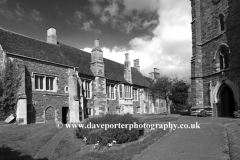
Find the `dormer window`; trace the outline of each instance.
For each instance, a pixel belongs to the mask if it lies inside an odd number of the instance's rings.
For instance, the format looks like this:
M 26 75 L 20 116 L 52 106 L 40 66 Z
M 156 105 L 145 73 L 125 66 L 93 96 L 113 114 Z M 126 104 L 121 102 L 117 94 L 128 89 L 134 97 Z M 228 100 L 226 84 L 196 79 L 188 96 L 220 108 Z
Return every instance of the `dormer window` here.
M 223 31 L 225 30 L 224 17 L 223 13 L 222 15 L 221 13 L 219 16 L 220 28 L 220 30 Z

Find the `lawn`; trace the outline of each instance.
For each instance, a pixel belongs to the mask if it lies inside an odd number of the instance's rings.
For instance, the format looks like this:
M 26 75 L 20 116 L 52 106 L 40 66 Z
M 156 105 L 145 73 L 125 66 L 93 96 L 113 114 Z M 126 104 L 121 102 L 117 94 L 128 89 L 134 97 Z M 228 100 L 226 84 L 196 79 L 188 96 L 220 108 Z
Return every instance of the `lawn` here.
M 13 160 L 17 159 L 18 160 L 31 160 L 42 147 L 60 131 L 56 128 L 55 124 L 41 124 L 19 125 L 11 124 L 5 125 L 7 124 L 1 124 L 0 127 L 0 159 L 4 159 L 5 160 L 9 159 Z
M 228 133 L 228 137 L 229 145 L 230 156 L 231 160 L 239 160 L 240 158 L 240 121 L 236 121 L 232 122 L 230 124 L 226 125 Z
M 81 140 L 76 138 L 74 129 L 69 129 L 66 134 L 53 151 L 51 158 L 53 160 L 76 159 L 100 159 L 109 160 L 115 159 L 119 160 L 124 159 L 132 159 L 134 156 L 139 154 L 145 149 L 159 139 L 168 132 L 161 129 L 153 130 L 146 129 L 147 134 L 146 134 L 136 141 L 114 146 L 110 148 L 94 149 L 92 145 L 87 145 Z M 9 160 L 33 160 L 35 155 L 50 141 L 59 131 L 54 124 L 34 124 L 26 125 L 4 124 L 0 124 L 0 159 Z M 174 117 L 161 115 L 142 115 L 137 117 L 140 118 L 146 123 L 163 123 L 167 121 L 174 121 L 178 120 L 178 117 Z
M 58 145 L 55 149 L 51 158 L 51 159 L 55 160 L 72 159 L 70 160 L 86 159 L 111 160 L 115 159 L 114 160 L 131 159 L 136 155 L 140 154 L 141 152 L 156 141 L 158 140 L 168 132 L 167 130 L 157 129 L 159 130 L 150 130 L 146 129 L 147 134 L 141 137 L 138 141 L 126 143 L 121 145 L 117 145 L 111 148 L 94 149 L 92 145 L 85 145 L 83 141 L 79 139 L 77 139 L 74 135 L 74 131 L 71 131 L 67 133 L 67 134 Z M 172 121 L 177 121 L 179 117 L 174 116 L 156 115 L 140 115 L 136 116 L 136 117 L 140 118 L 143 122 L 148 123 L 162 123 Z

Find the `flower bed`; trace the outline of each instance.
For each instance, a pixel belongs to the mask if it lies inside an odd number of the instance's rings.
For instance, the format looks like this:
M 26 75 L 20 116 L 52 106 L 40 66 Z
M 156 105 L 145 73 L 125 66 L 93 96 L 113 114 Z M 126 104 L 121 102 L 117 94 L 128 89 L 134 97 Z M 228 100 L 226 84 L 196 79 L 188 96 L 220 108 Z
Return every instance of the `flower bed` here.
M 93 144 L 101 146 L 101 145 L 106 146 L 111 146 L 116 143 L 120 144 L 137 140 L 144 133 L 144 129 L 134 128 L 129 129 L 129 125 L 127 128 L 118 128 L 120 127 L 108 129 L 107 130 L 100 128 L 78 128 L 76 132 L 77 137 L 85 140 L 87 145 L 88 144 Z M 141 123 L 138 118 L 132 117 L 133 116 L 129 114 L 121 115 L 112 115 L 108 114 L 101 117 L 89 118 L 84 123 L 86 127 L 89 124 L 109 124 L 107 125 L 114 124 L 131 124 L 135 123 L 137 124 L 141 124 Z

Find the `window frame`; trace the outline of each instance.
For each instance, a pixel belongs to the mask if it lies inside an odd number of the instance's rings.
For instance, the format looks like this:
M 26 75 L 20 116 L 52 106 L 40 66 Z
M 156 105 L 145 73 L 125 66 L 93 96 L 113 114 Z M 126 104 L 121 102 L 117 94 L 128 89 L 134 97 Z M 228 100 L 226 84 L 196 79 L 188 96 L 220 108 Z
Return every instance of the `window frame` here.
M 124 85 L 124 95 L 125 99 L 132 99 L 132 89 L 133 87 L 129 85 Z
M 87 99 L 92 99 L 92 80 L 88 79 L 85 79 L 81 78 L 82 83 L 82 87 L 83 97 L 85 97 Z M 86 83 L 87 81 L 87 85 Z
M 32 84 L 32 88 L 36 91 L 42 91 L 53 92 L 57 92 L 58 87 L 57 85 L 57 81 L 58 77 L 57 76 L 42 74 L 37 73 L 33 73 L 33 80 L 34 84 Z M 47 88 L 47 84 L 49 84 L 50 82 L 49 80 L 49 83 L 47 83 L 47 79 L 51 79 L 52 81 L 52 85 L 51 83 Z M 41 86 L 41 84 L 42 85 L 42 89 Z M 51 87 L 50 87 L 51 85 L 53 86 Z M 51 88 L 49 89 L 48 87 L 49 87 Z M 42 84 L 41 83 L 42 80 Z
M 116 93 L 115 89 L 116 85 L 115 84 L 107 83 L 106 84 L 106 91 L 107 99 L 111 100 L 115 100 L 116 98 Z
M 132 93 L 132 97 L 134 101 L 138 101 L 139 100 L 138 97 L 138 88 L 134 88 L 133 86 Z
M 123 99 L 124 97 L 124 85 L 123 84 L 119 84 L 119 99 Z

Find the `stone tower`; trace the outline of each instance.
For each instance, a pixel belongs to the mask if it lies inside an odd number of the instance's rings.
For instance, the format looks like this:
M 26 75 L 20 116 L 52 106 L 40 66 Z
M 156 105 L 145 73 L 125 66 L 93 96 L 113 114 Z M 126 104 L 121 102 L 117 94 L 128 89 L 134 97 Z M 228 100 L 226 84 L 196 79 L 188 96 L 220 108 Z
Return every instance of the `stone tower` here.
M 235 0 L 191 0 L 192 14 L 192 48 L 191 71 L 191 82 L 192 102 L 192 106 L 196 108 L 212 108 L 213 116 L 226 117 L 232 117 L 234 112 L 235 111 L 240 109 L 240 63 L 239 64 L 240 56 L 240 49 L 236 46 L 240 46 L 240 25 L 239 27 L 240 20 L 239 15 L 240 5 L 239 1 Z
M 203 106 L 203 88 L 202 69 L 202 45 L 201 47 L 202 41 L 202 37 L 201 18 L 201 1 L 199 0 L 192 0 L 192 20 L 193 20 L 191 24 L 192 24 L 192 50 L 191 69 L 191 84 L 193 97 L 192 98 L 192 104 L 197 107 L 199 107 Z

